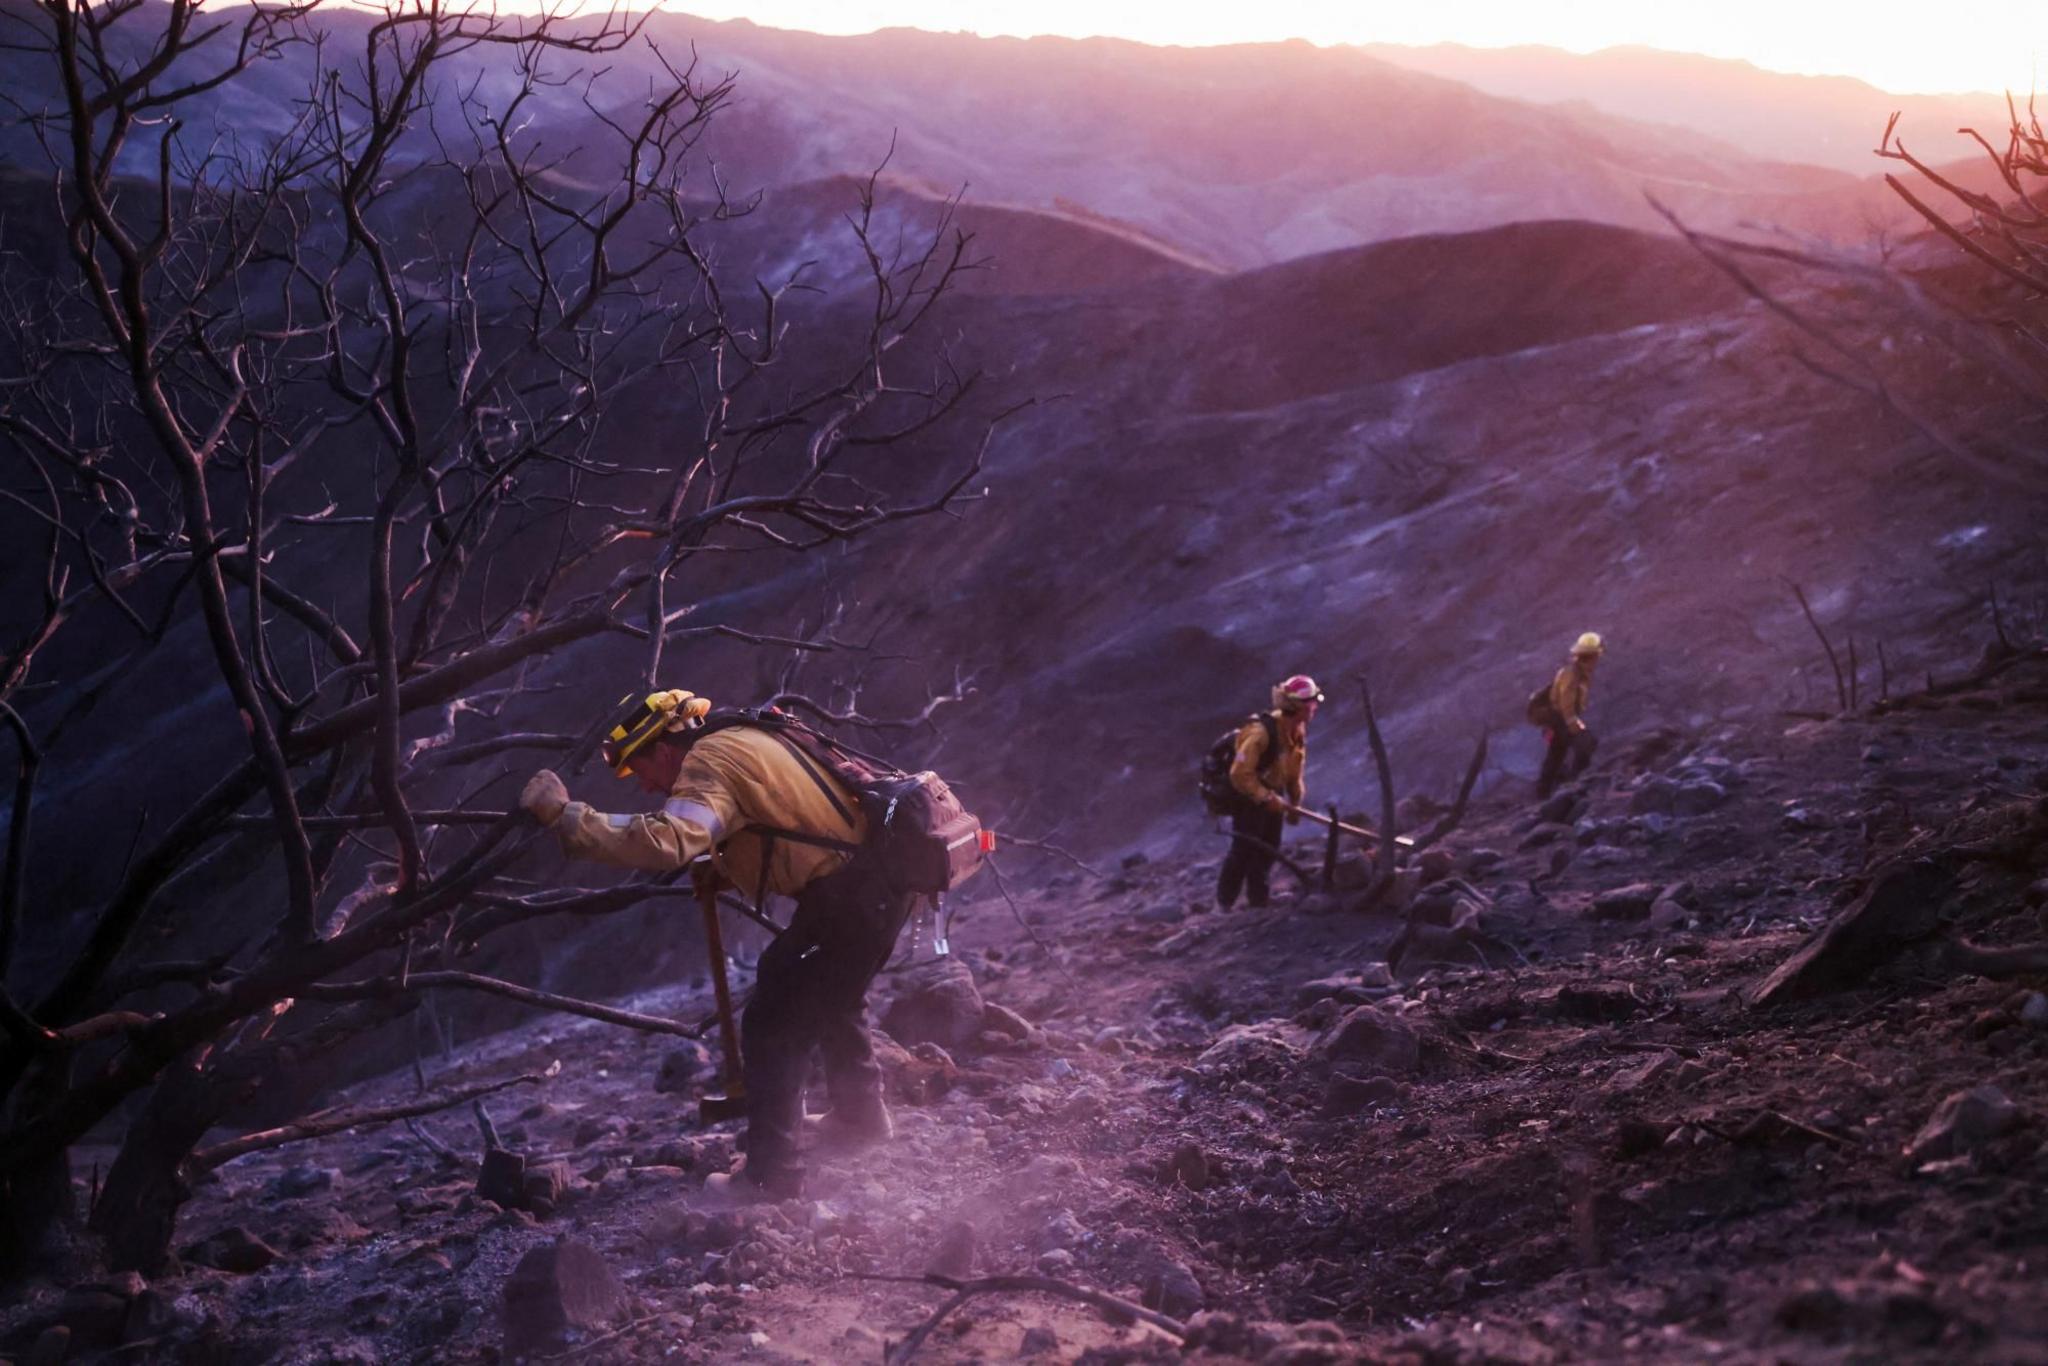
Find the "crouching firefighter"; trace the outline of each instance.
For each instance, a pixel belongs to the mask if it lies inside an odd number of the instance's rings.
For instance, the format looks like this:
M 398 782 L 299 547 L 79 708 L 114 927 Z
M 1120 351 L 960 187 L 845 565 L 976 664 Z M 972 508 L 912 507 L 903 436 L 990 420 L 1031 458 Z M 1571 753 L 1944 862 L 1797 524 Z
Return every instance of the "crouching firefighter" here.
M 1599 634 L 1587 631 L 1576 640 L 1567 664 L 1559 670 L 1548 687 L 1538 690 L 1528 701 L 1528 718 L 1545 732 L 1546 749 L 1537 784 L 1539 799 L 1547 799 L 1562 780 L 1575 780 L 1590 766 L 1597 747 L 1597 738 L 1585 720 L 1595 668 L 1605 649 Z
M 1230 910 L 1243 890 L 1251 907 L 1263 907 L 1268 903 L 1270 871 L 1278 855 L 1286 821 L 1299 819 L 1294 811 L 1305 799 L 1306 729 L 1324 696 L 1311 677 L 1296 674 L 1272 688 L 1272 710 L 1251 715 L 1239 728 L 1218 739 L 1204 763 L 1201 790 L 1212 813 L 1231 817 L 1232 841 L 1220 870 L 1215 896 L 1220 909 Z
M 671 872 L 707 854 L 722 880 L 760 901 L 769 892 L 796 898 L 791 922 L 762 953 L 740 1030 L 747 1123 L 746 1158 L 737 1178 L 707 1182 L 707 1190 L 740 1198 L 787 1198 L 800 1194 L 805 1176 L 798 1149 L 813 1049 L 822 1056 L 830 1105 L 827 1127 L 853 1142 L 885 1140 L 894 1134 L 866 1022 L 866 994 L 920 897 L 941 895 L 976 870 L 992 842 L 934 773 L 908 775 L 853 751 L 774 709 L 712 709 L 709 701 L 678 689 L 627 699 L 603 749 L 613 772 L 665 801 L 647 815 L 608 814 L 571 799 L 558 776 L 544 769 L 527 782 L 520 804 L 557 833 L 564 854 L 628 868 Z

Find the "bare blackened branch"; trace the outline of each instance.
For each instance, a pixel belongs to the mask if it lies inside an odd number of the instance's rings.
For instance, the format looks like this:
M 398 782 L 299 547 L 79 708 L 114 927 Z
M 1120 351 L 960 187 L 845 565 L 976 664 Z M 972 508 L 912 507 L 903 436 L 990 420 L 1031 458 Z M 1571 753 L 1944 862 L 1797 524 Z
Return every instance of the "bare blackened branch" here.
M 555 1061 L 546 1071 L 462 1087 L 387 1106 L 339 1107 L 310 1115 L 289 1124 L 250 1133 L 193 1152 L 186 1165 L 190 1173 L 204 1173 L 251 1152 L 268 1150 L 353 1129 L 411 1119 L 461 1105 L 513 1087 L 540 1084 L 559 1074 L 561 1064 Z
M 1361 674 L 1358 678 L 1366 718 L 1368 737 L 1380 789 L 1382 810 L 1381 832 L 1392 832 L 1397 829 L 1394 784 L 1388 752 L 1379 727 L 1367 678 Z M 1361 901 L 1366 909 L 1379 905 L 1393 889 L 1401 846 L 1398 840 L 1387 838 L 1382 840 L 1376 853 L 1374 878 Z

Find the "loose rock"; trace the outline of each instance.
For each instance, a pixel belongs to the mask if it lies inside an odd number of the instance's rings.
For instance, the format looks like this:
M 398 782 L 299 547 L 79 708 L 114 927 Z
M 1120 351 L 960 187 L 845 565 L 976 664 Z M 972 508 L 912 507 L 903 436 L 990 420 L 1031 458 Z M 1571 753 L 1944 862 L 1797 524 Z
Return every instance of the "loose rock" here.
M 688 1092 L 697 1084 L 711 1078 L 715 1072 L 709 1050 L 704 1045 L 687 1039 L 665 1050 L 658 1066 L 653 1089 L 660 1093 Z
M 932 1042 L 946 1049 L 957 1049 L 973 1041 L 981 1029 L 985 1007 L 969 968 L 955 956 L 948 956 L 915 966 L 906 972 L 897 994 L 882 1015 L 882 1025 L 893 1038 L 907 1046 Z
M 1392 1078 L 1384 1076 L 1361 1078 L 1341 1073 L 1331 1076 L 1325 1091 L 1321 1112 L 1324 1117 L 1331 1118 L 1354 1115 L 1378 1106 L 1396 1103 L 1406 1098 L 1408 1089 Z
M 1917 1163 L 1959 1155 L 2014 1128 L 2021 1118 L 2018 1108 L 2000 1088 L 1989 1084 L 1951 1094 L 1939 1105 L 1905 1151 L 1907 1156 Z
M 504 1340 L 507 1353 L 532 1355 L 558 1351 L 569 1344 L 570 1335 L 600 1332 L 624 1316 L 628 1308 L 627 1292 L 597 1250 L 586 1243 L 566 1239 L 531 1250 L 523 1257 L 505 1283 L 503 1313 Z
M 181 1254 L 185 1261 L 236 1274 L 248 1274 L 260 1271 L 272 1264 L 279 1256 L 278 1251 L 239 1225 L 223 1229 L 185 1247 Z
M 1589 910 L 1594 919 L 1630 921 L 1646 919 L 1658 899 L 1661 889 L 1657 884 L 1642 882 L 1609 889 L 1596 895 Z
M 1182 1262 L 1162 1260 L 1147 1274 L 1142 1284 L 1140 1303 L 1145 1307 L 1183 1321 L 1205 1307 L 1205 1293 L 1191 1269 Z
M 977 1231 L 970 1222 L 956 1220 L 946 1226 L 927 1266 L 927 1273 L 956 1278 L 964 1278 L 972 1274 L 979 1246 Z
M 1414 1030 L 1398 1018 L 1371 1005 L 1360 1005 L 1352 1009 L 1336 1023 L 1317 1045 L 1316 1056 L 1326 1062 L 1353 1061 L 1365 1062 L 1388 1074 L 1399 1075 L 1415 1071 L 1420 1066 L 1420 1041 Z

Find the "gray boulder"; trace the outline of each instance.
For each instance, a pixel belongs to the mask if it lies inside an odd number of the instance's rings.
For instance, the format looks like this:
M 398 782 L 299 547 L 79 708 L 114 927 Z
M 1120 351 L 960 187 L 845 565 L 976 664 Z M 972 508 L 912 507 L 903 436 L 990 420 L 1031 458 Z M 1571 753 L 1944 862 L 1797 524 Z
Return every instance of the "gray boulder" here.
M 1315 1048 L 1316 1059 L 1328 1063 L 1353 1062 L 1364 1063 L 1392 1076 L 1413 1072 L 1420 1066 L 1420 1040 L 1415 1031 L 1399 1018 L 1372 1005 L 1358 1005 L 1342 1016 L 1318 1042 Z
M 1913 1161 L 1922 1162 L 1957 1156 L 1989 1140 L 2002 1136 L 2020 1123 L 2020 1110 L 2000 1088 L 1988 1084 L 1953 1093 L 1941 1102 L 1908 1147 L 1905 1154 Z
M 565 1239 L 527 1251 L 504 1284 L 503 1309 L 504 1346 L 509 1356 L 533 1356 L 559 1352 L 580 1338 L 600 1333 L 628 1314 L 630 1306 L 627 1292 L 602 1256 L 587 1243 Z
M 951 1051 L 972 1043 L 983 1028 L 984 1005 L 969 968 L 955 956 L 945 956 L 915 966 L 904 972 L 896 995 L 884 1011 L 881 1023 L 891 1036 L 908 1047 L 931 1042 Z

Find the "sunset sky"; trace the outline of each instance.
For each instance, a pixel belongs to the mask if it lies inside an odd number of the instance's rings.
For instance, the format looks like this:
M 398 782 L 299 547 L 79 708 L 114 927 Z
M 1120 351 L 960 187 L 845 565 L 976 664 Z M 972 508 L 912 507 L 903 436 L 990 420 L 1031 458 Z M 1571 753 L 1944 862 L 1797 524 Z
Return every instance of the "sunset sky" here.
M 1745 60 L 1781 72 L 1851 75 L 1899 92 L 2029 89 L 2048 49 L 2048 0 L 1865 0 L 1691 0 L 1393 0 L 1263 0 L 1258 4 L 1119 0 L 685 0 L 673 7 L 714 18 L 748 18 L 767 25 L 845 34 L 892 26 L 1011 35 L 1119 36 L 1152 43 L 1207 44 L 1304 38 L 1320 44 L 1379 42 L 1422 44 L 1447 41 L 1486 46 L 1538 43 L 1582 51 L 1629 43 Z

